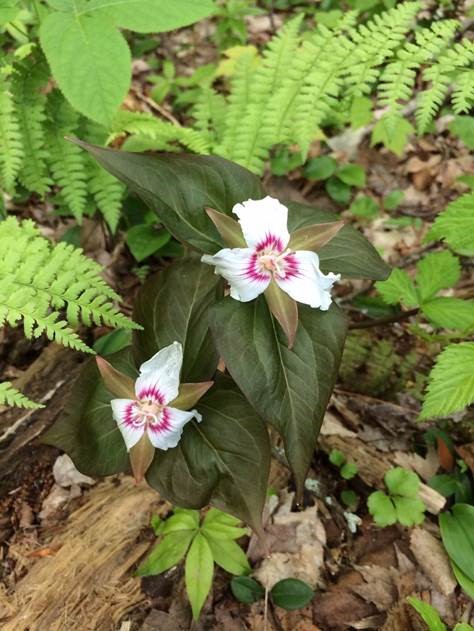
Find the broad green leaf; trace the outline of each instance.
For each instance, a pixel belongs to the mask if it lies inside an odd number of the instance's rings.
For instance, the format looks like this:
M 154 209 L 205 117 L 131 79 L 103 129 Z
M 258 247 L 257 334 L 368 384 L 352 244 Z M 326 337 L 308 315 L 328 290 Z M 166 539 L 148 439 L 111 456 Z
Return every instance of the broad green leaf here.
M 447 631 L 447 628 L 442 621 L 436 609 L 427 603 L 413 597 L 408 597 L 407 600 L 412 607 L 416 610 L 428 627 L 429 631 Z
M 383 200 L 383 205 L 386 210 L 394 210 L 399 207 L 404 198 L 404 192 L 401 190 L 392 190 Z
M 397 517 L 397 521 L 401 524 L 408 527 L 420 524 L 424 521 L 424 514 L 426 507 L 422 500 L 420 498 L 404 497 L 394 497 L 393 500 L 395 506 Z
M 74 141 L 86 150 L 106 169 L 129 186 L 130 190 L 138 194 L 155 212 L 162 223 L 175 238 L 206 253 L 214 254 L 225 245 L 217 230 L 206 213 L 205 208 L 209 207 L 221 212 L 230 214 L 234 205 L 250 198 L 259 199 L 264 196 L 258 177 L 244 168 L 220 157 L 188 154 L 142 154 L 106 149 L 78 141 Z
M 348 164 L 340 167 L 335 175 L 346 184 L 360 188 L 364 186 L 366 179 L 366 175 L 364 169 L 360 165 L 354 164 Z
M 344 479 L 349 480 L 356 476 L 358 472 L 358 468 L 356 464 L 354 463 L 348 462 L 343 465 L 340 470 L 341 477 Z
M 209 533 L 209 535 L 216 539 L 224 539 L 222 540 L 236 539 L 249 534 L 249 530 L 245 528 L 230 525 L 215 521 L 211 521 L 203 524 L 202 530 Z
M 197 530 L 199 527 L 199 511 L 185 510 L 187 511 L 181 511 L 173 515 L 166 520 L 163 528 L 162 533 L 166 535 L 172 532 L 187 530 Z
M 164 270 L 148 278 L 138 294 L 134 306 L 134 320 L 144 327 L 133 339 L 133 350 L 137 365 L 147 360 L 160 349 L 176 340 L 182 343 L 185 349 L 181 382 L 199 382 L 211 378 L 217 365 L 218 356 L 210 334 L 207 319 L 209 309 L 222 293 L 222 283 L 211 267 L 201 264 L 197 258 L 186 258 L 176 262 Z
M 131 227 L 126 234 L 126 242 L 136 261 L 140 262 L 158 251 L 170 241 L 171 237 L 168 231 L 162 229 L 158 231 L 154 226 L 147 224 L 142 224 Z
M 462 141 L 469 149 L 474 150 L 474 116 L 460 115 L 456 116 L 449 126 L 450 131 Z
M 330 452 L 329 457 L 329 459 L 331 463 L 338 467 L 342 467 L 346 461 L 346 457 L 345 456 L 340 450 L 334 449 Z
M 270 314 L 263 296 L 250 303 L 241 303 L 229 297 L 222 300 L 212 309 L 210 317 L 211 326 L 218 349 L 230 373 L 257 413 L 275 426 L 283 437 L 286 455 L 297 482 L 298 492 L 302 492 L 303 484 L 315 447 L 320 427 L 338 372 L 347 327 L 345 316 L 334 303 L 327 313 L 299 304 L 299 324 L 293 348 L 288 350 L 285 334 Z
M 67 401 L 62 414 L 54 424 L 42 437 L 42 441 L 66 452 L 72 459 L 79 471 L 87 475 L 102 476 L 129 471 L 129 457 L 121 434 L 113 418 L 110 402 L 114 395 L 107 390 L 98 370 L 95 359 L 93 358 L 84 365 Z M 138 373 L 132 360 L 130 348 L 108 357 L 108 361 L 118 370 L 136 379 Z
M 396 511 L 392 501 L 383 491 L 375 491 L 368 496 L 367 505 L 370 513 L 374 519 L 375 522 L 378 526 L 385 527 L 396 523 L 397 519 Z
M 439 520 L 441 534 L 444 546 L 450 558 L 467 577 L 467 578 L 474 582 L 474 506 L 466 504 L 455 504 L 452 509 L 452 512 L 445 512 L 440 515 Z
M 442 416 L 447 416 L 462 409 L 474 401 L 474 342 L 466 342 L 457 344 L 452 344 L 443 350 L 430 374 L 430 379 L 420 415 L 421 420 Z
M 445 297 L 436 297 L 423 303 L 421 308 L 425 316 L 436 326 L 441 328 L 467 330 L 474 328 L 474 300 L 465 300 L 457 298 Z
M 287 578 L 276 583 L 271 590 L 271 596 L 274 604 L 287 610 L 296 610 L 304 607 L 314 598 L 314 592 L 309 585 L 299 579 Z
M 231 584 L 231 589 L 235 598 L 239 601 L 247 604 L 251 604 L 265 597 L 265 591 L 261 584 L 249 577 L 242 576 L 232 579 Z
M 186 589 L 191 605 L 193 613 L 193 618 L 197 621 L 203 605 L 211 589 L 213 576 L 214 566 L 212 553 L 206 538 L 199 532 L 194 539 L 186 558 L 185 569 L 185 575 Z
M 433 296 L 442 289 L 454 287 L 460 278 L 461 268 L 459 259 L 446 249 L 445 251 L 432 253 L 425 256 L 418 262 L 416 280 L 418 286 L 418 290 L 421 303 L 425 301 Z
M 345 183 L 334 175 L 329 178 L 326 182 L 325 187 L 328 194 L 333 200 L 342 205 L 346 204 L 350 201 L 352 194 L 352 190 L 351 186 Z
M 267 431 L 264 425 L 230 379 L 222 378 L 216 381 L 216 385 L 199 401 L 197 408 L 203 418 L 201 423 L 190 422 L 185 427 L 181 441 L 175 449 L 158 452 L 147 474 L 148 483 L 174 504 L 191 508 L 198 508 L 211 504 L 236 516 L 256 529 L 260 528 L 261 513 L 265 502 L 270 462 L 270 449 Z
M 17 0 L 3 0 L 0 3 L 0 25 L 3 25 L 15 19 L 20 10 Z
M 309 160 L 304 169 L 304 174 L 307 179 L 312 180 L 325 180 L 334 174 L 337 168 L 337 162 L 332 158 L 328 156 L 320 156 Z
M 356 229 L 347 223 L 330 241 L 319 250 L 318 254 L 322 271 L 326 273 L 330 272 L 339 273 L 348 278 L 364 278 L 376 280 L 386 280 L 391 270 L 382 259 L 376 250 L 364 236 Z M 318 224 L 338 221 L 340 217 L 335 213 L 292 202 L 283 202 L 289 207 L 288 224 L 290 234 L 301 228 Z
M 474 629 L 470 624 L 466 623 L 457 623 L 453 629 L 453 631 L 474 631 Z
M 227 539 L 216 539 L 211 537 L 207 531 L 202 531 L 207 540 L 212 553 L 213 558 L 215 562 L 226 571 L 236 576 L 244 575 L 249 573 L 251 569 L 246 556 L 241 547 L 235 541 Z
M 470 579 L 452 560 L 451 563 L 453 572 L 459 584 L 464 592 L 472 599 L 474 599 L 474 579 Z
M 99 15 L 80 15 L 72 12 L 53 12 L 47 15 L 40 25 L 40 41 L 54 77 L 63 93 L 75 109 L 93 120 L 106 125 L 110 124 L 115 114 L 126 95 L 131 81 L 131 56 L 126 40 L 107 18 Z
M 416 497 L 419 491 L 420 481 L 416 473 L 400 467 L 396 467 L 391 469 L 385 474 L 384 479 L 386 485 L 391 494 L 394 494 L 410 498 Z
M 136 574 L 140 576 L 157 575 L 176 565 L 183 559 L 194 536 L 195 532 L 191 530 L 183 530 L 170 533 L 163 537 L 162 541 L 156 545 L 150 554 L 137 570 Z
M 103 15 L 120 27 L 143 33 L 165 32 L 187 26 L 212 14 L 215 9 L 214 3 L 210 0 L 91 0 L 86 9 L 88 14 L 95 12 Z
M 205 515 L 203 524 L 217 523 L 230 526 L 240 526 L 241 520 L 229 514 L 214 508 L 210 508 Z
M 474 193 L 471 192 L 460 197 L 449 204 L 443 212 L 438 215 L 427 236 L 430 239 L 444 239 L 451 248 L 460 254 L 468 256 L 474 256 Z
M 410 135 L 414 133 L 415 129 L 406 118 L 395 116 L 388 117 L 384 115 L 375 125 L 372 132 L 371 145 L 381 143 L 400 157 L 402 155 Z
M 355 216 L 365 218 L 372 218 L 376 216 L 379 211 L 379 205 L 372 197 L 363 195 L 355 199 L 351 205 L 348 210 Z
M 389 278 L 383 282 L 377 282 L 375 286 L 382 296 L 383 300 L 388 304 L 396 304 L 402 302 L 405 306 L 413 307 L 418 305 L 419 301 L 414 284 L 407 272 L 398 268 L 392 270 Z
M 149 279 L 139 294 L 136 304 L 136 315 L 144 327 L 143 334 L 133 340 L 135 363 L 128 349 L 107 358 L 113 367 L 135 379 L 137 375 L 137 367 L 160 349 L 176 340 L 183 345 L 183 360 L 182 381 L 201 381 L 214 373 L 218 358 L 209 334 L 206 313 L 218 294 L 219 279 L 205 266 L 196 260 L 186 259 Z M 65 407 L 65 412 L 45 435 L 45 441 L 66 451 L 80 470 L 89 475 L 107 475 L 128 470 L 128 457 L 123 439 L 112 415 L 110 400 L 115 397 L 107 391 L 94 361 L 85 365 Z
M 93 346 L 93 350 L 99 355 L 104 356 L 104 357 L 115 353 L 125 348 L 131 344 L 132 333 L 130 330 L 122 329 L 117 329 L 104 335 L 97 339 Z

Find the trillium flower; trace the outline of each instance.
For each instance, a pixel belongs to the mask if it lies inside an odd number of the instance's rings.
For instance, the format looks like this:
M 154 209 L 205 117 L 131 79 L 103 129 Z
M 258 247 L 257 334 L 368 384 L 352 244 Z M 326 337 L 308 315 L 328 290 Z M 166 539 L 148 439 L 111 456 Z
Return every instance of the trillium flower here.
M 155 449 L 167 450 L 177 446 L 186 423 L 193 419 L 201 423 L 202 417 L 195 409 L 190 409 L 212 385 L 213 381 L 193 384 L 180 384 L 180 375 L 183 358 L 183 351 L 180 343 L 175 342 L 156 353 L 153 357 L 140 366 L 138 379 L 134 380 L 130 377 L 118 371 L 108 362 L 101 357 L 97 358 L 98 367 L 107 388 L 113 394 L 121 398 L 111 400 L 112 412 L 130 455 L 132 470 L 137 482 L 142 480 L 146 471 L 153 460 Z
M 290 348 L 294 341 L 298 320 L 296 301 L 323 310 L 328 310 L 332 302 L 330 291 L 334 283 L 340 279 L 340 274 L 322 274 L 319 265 L 319 258 L 315 251 L 328 242 L 344 225 L 342 221 L 315 225 L 299 229 L 291 235 L 288 230 L 288 209 L 276 199 L 268 196 L 260 200 L 251 200 L 235 205 L 232 212 L 238 217 L 238 223 L 228 216 L 211 209 L 207 209 L 208 214 L 223 238 L 231 247 L 223 249 L 213 255 L 204 255 L 201 260 L 205 263 L 215 266 L 215 271 L 229 282 L 231 298 L 247 303 L 264 292 L 270 309 L 286 332 Z

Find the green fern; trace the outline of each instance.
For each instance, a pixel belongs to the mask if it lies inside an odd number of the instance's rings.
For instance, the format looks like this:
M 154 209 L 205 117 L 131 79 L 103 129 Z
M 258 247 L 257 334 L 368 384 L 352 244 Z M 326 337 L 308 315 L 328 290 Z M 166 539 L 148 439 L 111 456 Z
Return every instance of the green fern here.
M 133 134 L 155 141 L 168 148 L 169 143 L 177 142 L 183 146 L 196 153 L 200 153 L 204 154 L 209 152 L 209 146 L 205 135 L 196 130 L 169 123 L 161 120 L 151 114 L 125 111 L 121 111 L 116 117 L 109 140 L 111 140 L 126 133 Z
M 45 406 L 29 399 L 18 390 L 9 382 L 2 382 L 0 385 L 0 406 L 6 405 L 19 407 L 29 409 L 37 409 L 42 408 Z
M 80 117 L 57 90 L 49 95 L 48 104 L 49 118 L 50 118 L 47 130 L 47 142 L 49 150 L 49 164 L 55 180 L 61 188 L 60 195 L 78 222 L 81 222 L 87 203 L 87 156 L 79 147 L 71 143 L 65 142 L 65 136 L 75 136 L 79 127 Z
M 53 245 L 41 235 L 30 220 L 20 224 L 14 217 L 0 223 L 0 325 L 7 323 L 13 326 L 22 323 L 26 337 L 33 338 L 45 333 L 48 338 L 66 346 L 86 352 L 93 352 L 82 341 L 72 328 L 82 323 L 89 325 L 94 324 L 125 328 L 139 328 L 118 311 L 112 303 L 120 298 L 105 282 L 100 275 L 102 267 L 83 255 L 82 251 L 64 243 Z M 66 320 L 61 317 L 60 310 L 66 308 Z
M 46 96 L 41 90 L 45 87 L 48 81 L 48 71 L 46 66 L 40 62 L 30 65 L 23 65 L 16 70 L 13 82 L 15 107 L 18 115 L 21 133 L 21 140 L 25 156 L 21 170 L 18 177 L 20 181 L 26 188 L 43 196 L 48 192 L 52 183 L 47 164 L 47 160 L 49 153 L 46 143 L 45 130 L 45 124 L 47 119 L 46 108 Z
M 11 80 L 7 77 L 0 74 L 0 173 L 1 183 L 4 189 L 10 193 L 14 191 L 16 179 L 23 163 L 24 155 L 20 126 L 15 106 Z
M 416 114 L 417 124 L 419 133 L 424 133 L 440 108 L 445 99 L 452 82 L 452 73 L 458 69 L 466 67 L 474 62 L 474 43 L 464 38 L 461 42 L 457 43 L 445 52 L 437 61 L 434 65 L 426 69 L 423 74 L 424 81 L 432 83 L 429 88 L 421 92 L 419 99 L 419 103 Z
M 474 70 L 471 69 L 460 72 L 455 82 L 452 96 L 453 108 L 454 112 L 457 114 L 465 113 L 470 111 L 474 104 Z

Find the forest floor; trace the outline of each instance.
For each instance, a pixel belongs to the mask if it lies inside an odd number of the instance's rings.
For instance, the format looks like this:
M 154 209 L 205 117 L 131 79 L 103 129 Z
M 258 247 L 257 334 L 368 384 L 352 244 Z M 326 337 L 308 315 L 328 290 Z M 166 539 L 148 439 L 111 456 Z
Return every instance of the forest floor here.
M 172 507 L 144 484 L 136 487 L 126 475 L 95 481 L 79 475 L 56 449 L 40 444 L 41 433 L 63 413 L 68 391 L 85 357 L 40 340 L 26 341 L 19 330 L 0 329 L 0 372 L 31 398 L 48 404 L 45 409 L 32 411 L 10 409 L 0 412 L 0 627 L 4 630 L 52 631 L 56 629 L 174 631 L 182 629 L 319 631 L 343 631 L 347 629 L 420 630 L 426 628 L 405 600 L 411 593 L 432 603 L 447 622 L 473 621 L 473 603 L 457 589 L 449 562 L 440 542 L 436 516 L 447 500 L 426 484 L 431 477 L 452 467 L 452 458 L 442 440 L 429 444 L 424 436 L 430 425 L 417 423 L 421 395 L 432 363 L 433 346 L 411 332 L 412 320 L 382 313 L 378 324 L 353 307 L 355 298 L 370 293 L 369 281 L 342 281 L 335 294 L 352 321 L 340 378 L 329 407 L 306 485 L 305 505 L 298 511 L 293 506 L 293 483 L 277 448 L 273 462 L 265 526 L 271 553 L 269 558 L 254 537 L 241 540 L 262 583 L 289 576 L 303 579 L 316 589 L 316 597 L 306 609 L 290 612 L 259 602 L 249 606 L 236 602 L 230 589 L 230 576 L 218 568 L 211 594 L 198 623 L 192 623 L 183 584 L 183 568 L 140 580 L 132 573 L 156 540 L 149 525 L 152 513 L 165 516 Z M 383 149 L 370 147 L 370 127 L 333 137 L 328 143 L 333 158 L 362 164 L 368 178 L 361 192 L 380 202 L 389 191 L 403 190 L 403 200 L 395 211 L 381 209 L 371 219 L 357 218 L 343 210 L 342 218 L 357 223 L 390 264 L 410 270 L 431 246 L 423 242 L 427 223 L 465 188 L 456 179 L 474 169 L 467 147 L 444 132 L 448 121 L 439 119 L 436 133 L 411 142 L 401 158 Z M 422 526 L 377 528 L 365 504 L 370 492 L 384 488 L 383 475 L 393 465 L 414 470 L 423 482 L 421 494 L 429 511 Z M 123 307 L 129 313 L 140 282 L 134 270 L 136 265 L 121 235 L 112 240 L 95 219 L 85 219 L 80 240 L 85 251 L 107 268 L 107 279 L 124 298 Z M 299 168 L 284 176 L 266 175 L 264 185 L 271 195 L 341 212 L 319 183 L 306 180 Z M 210 61 L 216 56 L 204 23 L 162 40 L 162 47 L 184 69 Z M 52 215 L 46 205 L 28 201 L 21 213 L 36 220 L 47 237 L 58 237 L 71 225 L 68 219 Z M 459 454 L 474 474 L 474 438 L 465 418 L 447 428 Z M 357 475 L 346 481 L 328 457 L 336 449 L 357 466 Z M 257 16 L 248 23 L 253 43 L 260 45 L 268 39 L 272 23 Z M 135 86 L 128 99 L 135 108 L 146 88 L 139 82 L 145 63 L 135 65 Z M 459 297 L 471 296 L 474 288 L 472 269 L 467 266 L 456 292 Z M 349 509 L 340 498 L 342 490 L 356 493 L 356 505 Z M 151 271 L 166 265 L 166 260 L 151 259 Z M 85 333 L 96 339 L 105 332 L 99 328 Z M 320 154 L 321 146 L 316 142 L 310 150 L 314 157 Z

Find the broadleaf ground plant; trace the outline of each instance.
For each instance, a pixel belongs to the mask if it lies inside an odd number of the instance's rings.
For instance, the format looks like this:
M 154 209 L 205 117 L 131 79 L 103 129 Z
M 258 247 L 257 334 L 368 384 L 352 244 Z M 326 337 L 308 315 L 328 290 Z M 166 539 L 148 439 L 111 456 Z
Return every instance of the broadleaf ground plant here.
M 273 425 L 281 435 L 300 499 L 324 413 L 338 373 L 347 326 L 345 315 L 331 298 L 331 286 L 343 275 L 384 280 L 390 271 L 369 242 L 351 226 L 344 226 L 330 213 L 266 197 L 257 177 L 242 167 L 218 157 L 132 154 L 80 143 L 99 163 L 131 187 L 151 207 L 172 235 L 194 251 L 149 280 L 137 298 L 134 319 L 144 329 L 133 336 L 132 348 L 86 366 L 72 394 L 74 403 L 47 435 L 46 440 L 69 453 L 81 471 L 90 474 L 110 474 L 131 469 L 176 505 L 196 509 L 209 503 L 232 514 L 259 530 L 269 471 L 270 445 L 266 423 Z M 221 357 L 227 374 L 216 368 Z

